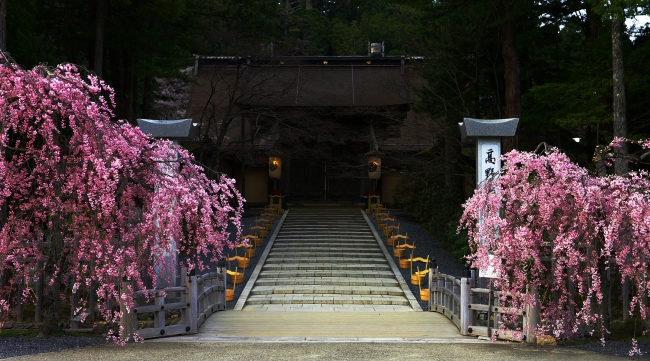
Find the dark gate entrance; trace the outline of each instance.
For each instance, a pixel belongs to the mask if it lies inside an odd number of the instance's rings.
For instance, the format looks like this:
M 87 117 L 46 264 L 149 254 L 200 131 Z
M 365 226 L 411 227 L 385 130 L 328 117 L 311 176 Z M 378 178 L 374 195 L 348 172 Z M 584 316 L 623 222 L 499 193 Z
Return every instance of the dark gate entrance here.
M 303 202 L 321 202 L 325 201 L 338 202 L 359 202 L 361 181 L 360 177 L 352 177 L 346 172 L 342 172 L 323 163 L 318 163 L 314 164 L 304 163 L 292 162 L 290 186 L 290 196 L 292 201 Z

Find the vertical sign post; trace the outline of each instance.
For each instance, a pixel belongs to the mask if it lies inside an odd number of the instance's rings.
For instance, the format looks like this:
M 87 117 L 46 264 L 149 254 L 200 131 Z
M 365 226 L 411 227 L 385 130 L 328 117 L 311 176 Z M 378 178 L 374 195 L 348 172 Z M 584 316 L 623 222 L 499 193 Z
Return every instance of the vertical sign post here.
M 181 140 L 190 140 L 194 138 L 198 129 L 198 123 L 192 123 L 192 119 L 168 120 L 137 119 L 140 130 L 144 133 L 149 134 L 157 138 L 168 139 L 172 141 L 176 144 Z M 170 259 L 178 268 L 176 253 L 176 242 L 172 238 L 172 250 L 169 252 L 165 252 L 165 258 Z M 165 279 L 166 275 L 159 270 L 160 279 L 157 287 L 163 287 L 167 286 Z M 170 172 L 173 170 L 168 166 L 164 166 L 160 169 L 164 172 Z M 170 159 L 177 159 L 178 154 L 170 154 Z
M 501 137 L 511 136 L 515 135 L 519 119 L 518 118 L 502 119 L 482 119 L 464 118 L 463 122 L 459 123 L 462 139 L 468 138 L 472 139 L 476 139 L 476 185 L 477 189 L 481 187 L 488 178 L 498 175 L 501 168 L 501 163 L 499 159 L 501 155 Z M 485 269 L 479 269 L 480 276 L 486 278 L 497 278 L 498 276 L 492 266 Z
M 459 124 L 462 138 L 476 139 L 477 144 L 476 169 L 476 184 L 478 189 L 482 182 L 494 174 L 498 174 L 501 167 L 499 159 L 501 155 L 501 137 L 511 136 L 515 135 L 519 118 L 501 119 L 482 119 L 464 118 L 463 122 Z

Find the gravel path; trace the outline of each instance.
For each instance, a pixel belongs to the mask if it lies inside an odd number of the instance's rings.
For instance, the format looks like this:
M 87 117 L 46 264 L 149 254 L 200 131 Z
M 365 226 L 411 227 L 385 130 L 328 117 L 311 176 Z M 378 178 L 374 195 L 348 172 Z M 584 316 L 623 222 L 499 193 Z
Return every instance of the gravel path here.
M 103 338 L 68 336 L 63 336 L 59 337 L 42 338 L 6 337 L 0 337 L 0 359 L 2 359 L 16 356 L 36 354 L 48 352 L 57 352 L 69 349 L 73 349 L 101 344 L 107 341 Z
M 276 220 L 271 230 L 267 232 L 267 235 L 261 247 L 256 247 L 256 256 L 250 259 L 250 267 L 245 270 L 243 283 L 237 285 L 236 287 L 233 301 L 227 302 L 226 309 L 230 310 L 234 308 L 238 300 L 260 259 L 269 242 L 268 242 L 281 216 L 276 219 Z M 248 234 L 249 227 L 255 225 L 255 221 L 263 210 L 253 210 L 247 211 L 242 219 L 242 234 L 244 235 Z M 228 283 L 228 288 L 232 288 L 232 284 Z M 241 256 L 241 249 L 239 253 Z
M 408 238 L 407 243 L 415 243 L 414 257 L 428 257 L 434 258 L 440 272 L 461 278 L 464 266 L 440 245 L 437 240 L 425 231 L 416 223 L 398 215 L 395 211 L 391 211 L 391 215 L 395 218 L 395 224 L 400 224 L 400 234 L 407 234 Z M 413 294 L 416 296 L 423 310 L 428 310 L 428 302 L 421 302 L 419 296 L 419 287 L 410 284 L 410 269 L 400 269 L 401 273 Z M 383 242 L 386 246 L 387 239 L 379 229 L 376 221 L 372 216 L 368 216 L 377 230 Z M 399 266 L 399 259 L 393 256 L 394 263 Z M 392 248 L 387 246 L 390 253 L 392 253 Z

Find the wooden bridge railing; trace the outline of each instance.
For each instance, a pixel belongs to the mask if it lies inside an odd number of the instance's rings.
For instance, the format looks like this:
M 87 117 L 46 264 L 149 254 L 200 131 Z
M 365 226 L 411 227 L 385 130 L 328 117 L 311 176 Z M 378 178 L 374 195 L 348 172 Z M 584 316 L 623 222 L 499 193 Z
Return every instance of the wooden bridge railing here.
M 203 322 L 214 312 L 225 310 L 226 305 L 225 294 L 226 282 L 225 267 L 219 267 L 216 272 L 207 273 L 203 275 L 188 275 L 186 269 L 181 269 L 181 286 L 147 290 L 134 292 L 133 298 L 135 306 L 128 310 L 123 300 L 119 306 L 122 313 L 120 324 L 123 329 L 123 338 L 130 338 L 134 332 L 144 339 L 167 336 L 196 333 Z M 138 322 L 138 314 L 153 313 L 153 325 L 150 321 Z M 122 282 L 122 292 L 128 289 L 128 282 Z M 138 304 L 147 298 L 154 303 Z M 177 311 L 174 315 L 168 311 Z
M 437 272 L 437 269 L 430 269 L 429 276 L 429 311 L 438 312 L 450 319 L 463 335 L 492 337 L 493 333 L 498 339 L 514 339 L 514 333 L 510 331 L 499 329 L 499 323 L 502 314 L 521 316 L 521 324 L 517 325 L 524 333 L 522 340 L 529 343 L 536 343 L 536 337 L 535 331 L 539 320 L 539 298 L 536 287 L 529 290 L 537 302 L 537 306 L 533 307 L 526 306 L 526 310 L 522 311 L 500 307 L 500 293 L 489 288 L 482 288 L 472 287 L 473 279 L 469 277 L 458 278 Z M 478 314 L 485 315 L 485 325 L 478 325 Z M 487 303 L 479 303 L 481 299 L 485 300 L 487 297 Z

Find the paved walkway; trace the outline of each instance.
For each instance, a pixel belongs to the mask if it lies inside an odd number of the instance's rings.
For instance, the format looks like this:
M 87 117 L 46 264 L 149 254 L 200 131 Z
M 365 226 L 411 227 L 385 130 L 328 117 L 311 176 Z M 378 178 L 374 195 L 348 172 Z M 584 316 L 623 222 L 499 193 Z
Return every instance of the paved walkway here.
M 375 231 L 364 212 L 358 209 L 298 209 L 289 210 L 278 225 L 279 230 L 272 239 L 238 301 L 235 310 L 252 311 L 281 311 L 326 312 L 344 311 L 357 312 L 422 311 L 420 307 Z
M 574 349 L 554 347 L 536 347 L 518 343 L 453 344 L 374 342 L 360 343 L 338 342 L 334 343 L 314 342 L 188 342 L 155 342 L 147 341 L 143 344 L 130 344 L 124 347 L 113 345 L 94 346 L 81 349 L 11 358 L 10 360 L 56 360 L 67 361 L 112 360 L 168 361 L 173 360 L 240 360 L 251 361 L 284 360 L 433 360 L 485 361 L 490 360 L 506 361 L 535 360 L 551 361 L 560 360 L 584 361 L 622 360 L 623 358 L 603 355 Z
M 231 310 L 214 314 L 203 323 L 198 334 L 159 339 L 160 342 L 177 341 L 201 342 L 212 341 L 265 341 L 292 342 L 296 341 L 341 342 L 396 342 L 400 341 L 413 342 L 444 343 L 488 343 L 477 338 L 460 336 L 456 327 L 446 318 L 438 313 L 428 312 L 278 312 L 271 311 L 263 312 L 244 312 Z

